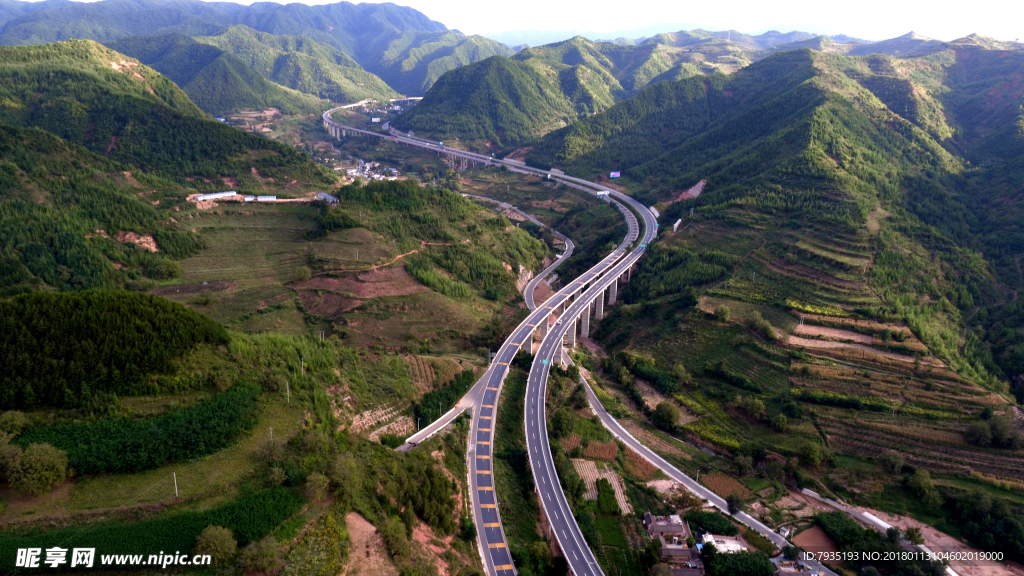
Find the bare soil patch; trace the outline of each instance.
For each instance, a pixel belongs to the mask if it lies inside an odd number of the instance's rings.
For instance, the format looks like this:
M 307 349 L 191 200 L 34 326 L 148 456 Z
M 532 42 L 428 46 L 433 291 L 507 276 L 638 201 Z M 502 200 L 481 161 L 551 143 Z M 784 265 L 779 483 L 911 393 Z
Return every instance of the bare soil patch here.
M 370 576 L 398 576 L 398 571 L 387 555 L 383 540 L 377 529 L 360 515 L 354 512 L 350 512 L 346 515 L 345 519 L 351 542 L 350 559 L 341 576 L 365 575 Z
M 905 530 L 911 527 L 920 528 L 924 540 L 924 544 L 934 551 L 949 551 L 978 553 L 979 551 L 948 535 L 926 524 L 908 517 L 891 514 L 867 508 L 857 508 L 861 511 L 870 513 L 887 523 Z M 964 561 L 951 564 L 957 573 L 963 576 L 1018 576 L 1018 573 L 1003 565 L 996 563 L 981 565 L 970 562 Z
M 152 252 L 158 252 L 159 250 L 153 237 L 149 235 L 141 235 L 135 232 L 121 231 L 116 235 L 116 239 L 120 242 L 131 243 L 138 245 Z
M 554 292 L 546 281 L 541 280 L 536 286 L 534 292 L 534 299 L 535 303 L 539 304 L 547 300 Z
M 341 295 L 330 292 L 318 292 L 310 290 L 303 290 L 298 293 L 303 305 L 312 313 L 318 316 L 334 318 L 340 314 L 356 308 L 364 302 L 362 300 L 347 298 Z
M 316 289 L 349 294 L 360 299 L 367 299 L 379 297 L 400 296 L 428 291 L 429 289 L 420 284 L 405 271 L 404 266 L 388 269 L 378 270 L 358 275 L 339 277 L 319 276 L 292 286 L 299 291 Z
M 859 342 L 857 343 L 869 344 L 873 344 L 873 338 L 867 335 L 839 329 L 803 324 L 797 326 L 793 329 L 794 334 L 816 336 L 830 340 Z
M 838 548 L 821 528 L 815 525 L 801 532 L 792 539 L 793 543 L 807 551 L 814 552 L 838 552 Z M 843 564 L 840 562 L 827 562 L 830 566 L 837 567 Z

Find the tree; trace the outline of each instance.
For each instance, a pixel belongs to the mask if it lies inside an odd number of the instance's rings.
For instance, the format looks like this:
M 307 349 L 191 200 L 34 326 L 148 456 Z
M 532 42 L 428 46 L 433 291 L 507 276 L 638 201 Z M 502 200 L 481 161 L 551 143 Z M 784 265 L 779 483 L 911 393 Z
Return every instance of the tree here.
M 406 528 L 401 519 L 395 516 L 390 516 L 383 524 L 380 528 L 381 535 L 388 549 L 393 556 L 405 557 L 409 552 L 409 542 L 406 533 Z
M 680 385 L 684 385 L 690 383 L 692 377 L 681 362 L 676 362 L 673 366 L 671 372 L 672 376 L 675 377 Z
M 802 448 L 800 457 L 802 462 L 811 466 L 816 466 L 821 463 L 822 457 L 822 452 L 819 444 L 812 442 L 807 442 Z
M 212 566 L 221 567 L 226 565 L 237 555 L 237 543 L 231 531 L 223 527 L 211 525 L 206 527 L 197 538 L 193 553 L 199 555 L 208 555 L 212 558 Z
M 276 486 L 282 485 L 287 478 L 287 473 L 280 467 L 271 467 L 268 473 L 268 479 L 271 485 Z
M 942 504 L 942 498 L 935 486 L 927 470 L 923 469 L 918 469 L 907 479 L 907 485 L 922 501 L 926 505 L 930 507 L 935 508 Z
M 7 480 L 15 462 L 19 459 L 23 452 L 20 446 L 10 443 L 12 436 L 9 434 L 0 433 L 0 480 Z
M 921 529 L 918 527 L 911 527 L 906 530 L 906 535 L 907 539 L 914 543 L 919 545 L 924 543 L 924 540 Z
M 238 564 L 241 569 L 245 572 L 269 572 L 275 569 L 280 562 L 280 546 L 276 540 L 272 536 L 268 535 L 257 542 L 252 542 L 241 551 Z
M 48 444 L 38 443 L 30 445 L 14 462 L 9 474 L 10 484 L 19 491 L 36 496 L 44 494 L 63 481 L 68 477 L 68 459 L 64 452 Z
M 279 438 L 268 439 L 268 440 L 259 446 L 257 450 L 257 458 L 266 463 L 272 463 L 279 462 L 283 459 L 285 452 L 285 442 Z
M 968 426 L 964 434 L 965 440 L 970 444 L 981 447 L 987 447 L 992 445 L 992 435 L 991 428 L 988 422 L 975 422 Z
M 878 464 L 886 471 L 893 474 L 897 474 L 902 470 L 904 463 L 904 459 L 903 455 L 893 450 L 887 450 L 878 456 L 877 459 Z
M 551 424 L 552 434 L 553 438 L 559 438 L 571 431 L 573 422 L 573 415 L 567 408 L 561 408 L 553 412 L 550 420 Z
M 731 311 L 728 306 L 724 305 L 717 306 L 714 310 L 714 316 L 716 320 L 723 322 L 728 322 L 731 316 Z
M 26 416 L 23 412 L 15 410 L 10 410 L 0 414 L 0 433 L 10 434 L 17 436 L 28 424 L 28 420 Z
M 681 410 L 675 405 L 668 401 L 662 401 L 656 407 L 652 415 L 652 420 L 655 426 L 664 430 L 671 431 L 675 429 L 681 417 Z
M 309 267 L 304 265 L 298 267 L 295 274 L 297 281 L 301 282 L 306 281 L 310 279 L 312 275 L 311 271 Z
M 773 429 L 777 432 L 784 433 L 788 431 L 788 419 L 785 415 L 780 413 L 773 417 L 771 421 Z
M 750 474 L 753 468 L 753 459 L 749 456 L 740 454 L 734 458 L 737 467 L 738 475 L 743 476 Z
M 742 511 L 744 504 L 743 498 L 737 493 L 733 492 L 727 496 L 726 501 L 729 513 L 735 515 L 741 511 Z
M 669 565 L 665 563 L 658 563 L 653 566 L 649 572 L 649 576 L 671 576 L 671 571 Z
M 363 474 L 362 465 L 352 454 L 340 454 L 336 460 L 330 472 L 330 479 L 335 486 L 339 504 L 350 507 L 363 487 Z
M 313 501 L 322 501 L 326 499 L 330 482 L 326 475 L 317 472 L 313 472 L 307 477 L 306 484 L 306 493 Z

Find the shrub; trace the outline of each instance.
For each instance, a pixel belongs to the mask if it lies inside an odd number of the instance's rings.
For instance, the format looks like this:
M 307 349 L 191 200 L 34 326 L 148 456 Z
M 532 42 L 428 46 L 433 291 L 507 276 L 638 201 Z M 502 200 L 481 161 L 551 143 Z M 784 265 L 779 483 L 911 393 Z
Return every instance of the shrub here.
M 776 339 L 777 335 L 773 327 L 759 312 L 755 311 L 751 320 L 750 323 L 751 328 L 761 333 L 770 340 Z
M 904 458 L 902 454 L 892 450 L 887 450 L 878 456 L 877 459 L 878 464 L 886 471 L 893 474 L 899 473 L 902 469 L 904 464 Z
M 208 555 L 212 558 L 212 566 L 221 567 L 227 565 L 237 555 L 237 543 L 230 529 L 212 525 L 205 528 L 196 539 L 196 543 L 193 549 L 193 553 L 199 555 Z
M 245 572 L 269 572 L 275 569 L 280 562 L 280 545 L 273 537 L 268 535 L 257 542 L 252 542 L 241 552 L 238 563 L 240 568 Z
M 32 443 L 14 461 L 9 473 L 9 483 L 16 489 L 24 493 L 36 496 L 44 494 L 63 481 L 68 477 L 68 458 L 64 452 L 48 444 L 42 443 Z
M 45 442 L 66 451 L 71 465 L 78 473 L 123 473 L 150 469 L 172 462 L 179 462 L 214 452 L 228 445 L 244 432 L 256 425 L 259 406 L 259 389 L 247 386 L 237 386 L 186 409 L 166 413 L 153 418 L 134 420 L 121 418 L 117 419 L 70 423 L 30 429 L 15 441 L 20 445 Z
M 988 422 L 974 422 L 964 432 L 965 441 L 970 444 L 981 447 L 989 447 L 992 443 L 992 437 L 991 428 Z
M 655 426 L 667 431 L 673 431 L 678 425 L 681 415 L 680 409 L 672 403 L 667 401 L 662 401 L 656 407 L 652 415 L 652 420 Z
M 322 501 L 326 499 L 329 485 L 329 479 L 323 474 L 315 472 L 307 476 L 306 485 L 306 492 L 308 497 L 315 501 Z
M 724 322 L 728 322 L 731 316 L 731 311 L 728 306 L 724 305 L 718 305 L 714 310 L 714 315 L 715 319 Z
M 21 447 L 10 443 L 11 435 L 0 433 L 0 480 L 8 480 L 10 472 L 14 464 L 21 455 L 23 451 Z
M 322 516 L 289 553 L 283 576 L 333 576 L 339 573 L 339 567 L 346 559 L 348 548 L 348 533 L 343 524 L 339 522 L 332 510 Z

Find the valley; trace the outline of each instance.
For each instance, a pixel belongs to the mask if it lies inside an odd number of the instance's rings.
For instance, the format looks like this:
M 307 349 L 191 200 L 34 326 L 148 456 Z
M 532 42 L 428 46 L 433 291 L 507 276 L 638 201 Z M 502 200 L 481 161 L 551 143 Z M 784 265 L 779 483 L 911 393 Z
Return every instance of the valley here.
M 687 30 L 602 42 L 578 36 L 543 46 L 510 46 L 452 29 L 411 8 L 385 4 L 280 5 L 183 2 L 12 3 L 0 7 L 0 461 L 0 563 L 5 573 L 35 573 L 28 550 L 96 546 L 97 569 L 119 571 L 110 556 L 179 549 L 211 564 L 173 570 L 205 574 L 588 575 L 764 576 L 799 565 L 821 574 L 1009 576 L 1024 573 L 1024 341 L 1019 232 L 1024 53 L 1018 44 L 974 34 L 945 42 L 913 33 L 877 42 L 808 33 Z M 998 561 L 859 560 L 823 564 L 803 553 L 851 549 L 883 554 L 948 549 L 1001 554 Z

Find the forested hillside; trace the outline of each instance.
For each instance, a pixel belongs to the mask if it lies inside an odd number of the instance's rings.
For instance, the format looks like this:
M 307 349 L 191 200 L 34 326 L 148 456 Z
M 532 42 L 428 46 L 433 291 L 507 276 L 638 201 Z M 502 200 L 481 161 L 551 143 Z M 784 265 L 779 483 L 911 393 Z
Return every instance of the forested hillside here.
M 2 329 L 0 339 L 0 357 L 7 368 L 0 378 L 0 406 L 4 409 L 44 406 L 79 407 L 97 394 L 129 396 L 160 391 L 160 384 L 144 380 L 149 375 L 170 371 L 173 361 L 199 344 L 226 344 L 229 338 L 223 328 L 192 310 L 152 295 L 123 291 L 87 291 L 73 294 L 35 293 L 0 302 Z
M 412 95 L 422 94 L 445 71 L 498 54 L 512 55 L 511 48 L 479 36 L 469 37 L 445 27 L 413 9 L 388 3 L 356 4 L 345 2 L 316 6 L 294 4 L 257 3 L 247 6 L 225 2 L 205 2 L 189 0 L 167 4 L 158 0 L 136 0 L 129 2 L 107 0 L 93 3 L 57 2 L 23 8 L 16 2 L 1 14 L 0 44 L 11 45 L 36 44 L 82 38 L 106 43 L 132 36 L 156 36 L 177 33 L 193 37 L 207 37 L 233 33 L 228 27 L 241 24 L 257 31 L 285 37 L 304 37 L 344 53 L 370 73 L 380 77 L 394 90 Z M 314 90 L 341 90 L 347 97 L 361 91 L 387 93 L 373 78 L 362 79 L 357 70 L 318 69 L 318 64 L 293 55 L 286 59 L 288 66 L 311 70 L 313 78 L 306 79 L 287 69 L 266 71 L 255 66 L 252 59 L 236 54 L 267 77 L 279 74 L 278 83 L 306 92 L 300 85 L 308 84 L 310 94 L 329 97 Z
M 159 72 L 179 86 L 198 107 L 210 114 L 222 114 L 244 108 L 264 109 L 274 107 L 286 114 L 305 113 L 316 113 L 322 109 L 322 102 L 319 98 L 286 88 L 268 80 L 235 55 L 208 44 L 202 43 L 180 34 L 150 37 L 130 37 L 107 43 L 109 48 L 135 59 Z
M 205 245 L 195 234 L 167 223 L 151 202 L 156 198 L 166 200 L 165 193 L 181 196 L 177 186 L 164 179 L 130 171 L 131 167 L 107 160 L 39 129 L 0 128 L 0 293 L 8 295 L 35 289 L 78 290 L 100 288 L 140 288 L 177 275 L 179 266 L 174 260 L 193 254 Z M 131 241 L 150 237 L 156 252 Z M 137 196 L 144 187 L 155 192 L 148 201 Z
M 196 41 L 215 46 L 235 56 L 246 63 L 258 74 L 280 85 L 333 102 L 355 102 L 368 98 L 384 101 L 399 95 L 377 76 L 366 71 L 347 54 L 337 49 L 300 36 L 275 35 L 257 31 L 242 25 L 235 25 L 216 35 L 197 37 Z
M 150 68 L 92 41 L 74 40 L 50 45 L 0 48 L 0 96 L 5 104 L 0 109 L 0 124 L 38 127 L 104 156 L 143 169 L 165 174 L 185 183 L 185 176 L 228 176 L 251 179 L 254 170 L 266 176 L 306 182 L 328 183 L 332 180 L 306 156 L 287 146 L 243 132 L 207 118 L 176 85 Z
M 856 230 L 874 221 L 872 213 L 880 208 L 894 215 L 887 220 L 950 266 L 932 286 L 910 291 L 902 270 L 891 276 L 874 267 L 879 292 L 891 292 L 891 312 L 945 319 L 932 335 L 945 341 L 946 361 L 954 361 L 975 377 L 1010 378 L 1020 374 L 1020 335 L 1006 324 L 1016 309 L 1013 297 L 1021 283 L 1017 262 L 1022 246 L 1016 226 L 1008 224 L 1018 212 L 1019 171 L 1013 161 L 1019 157 L 1021 93 L 1012 86 L 1024 57 L 1020 51 L 989 50 L 966 38 L 939 54 L 905 61 L 877 55 L 861 59 L 805 51 L 781 53 L 730 76 L 697 78 L 653 86 L 600 116 L 587 119 L 552 134 L 533 147 L 532 161 L 542 165 L 556 165 L 589 177 L 608 170 L 622 170 L 632 181 L 643 182 L 645 200 L 673 199 L 701 179 L 708 179 L 708 190 L 695 201 L 670 206 L 667 219 L 692 206 L 715 213 L 742 208 L 781 214 L 796 213 Z M 989 315 L 1000 319 L 977 334 L 993 347 L 972 339 L 958 343 L 964 320 L 978 310 L 973 322 L 985 327 Z M 958 312 L 926 313 L 918 298 L 942 293 Z

